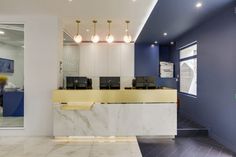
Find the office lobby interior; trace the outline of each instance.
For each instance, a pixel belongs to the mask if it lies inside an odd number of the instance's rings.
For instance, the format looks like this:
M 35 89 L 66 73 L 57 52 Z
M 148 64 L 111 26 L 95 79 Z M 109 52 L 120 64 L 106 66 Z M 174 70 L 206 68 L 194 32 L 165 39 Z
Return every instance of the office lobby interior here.
M 92 0 L 0 0 L 0 157 L 236 157 L 236 0 Z

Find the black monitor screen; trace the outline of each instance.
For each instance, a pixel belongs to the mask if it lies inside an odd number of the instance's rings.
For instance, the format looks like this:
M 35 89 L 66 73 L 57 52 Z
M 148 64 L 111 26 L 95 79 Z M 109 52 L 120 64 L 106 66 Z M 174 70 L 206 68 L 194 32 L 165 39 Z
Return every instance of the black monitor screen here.
M 150 88 L 156 88 L 156 77 L 150 76 L 138 76 L 140 77 L 136 77 L 135 84 L 135 88 L 139 88 L 143 89 Z
M 100 89 L 120 89 L 120 77 L 100 77 Z
M 66 77 L 66 88 L 69 89 L 86 89 L 88 86 L 88 79 L 85 77 Z

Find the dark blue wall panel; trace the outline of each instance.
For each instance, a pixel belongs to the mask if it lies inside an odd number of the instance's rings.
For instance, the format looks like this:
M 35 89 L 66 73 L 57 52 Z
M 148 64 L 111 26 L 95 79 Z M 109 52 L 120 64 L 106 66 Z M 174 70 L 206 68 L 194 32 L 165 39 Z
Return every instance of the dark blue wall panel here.
M 236 152 L 236 101 L 235 97 L 236 91 L 236 15 L 234 12 L 234 8 L 236 4 L 234 4 L 227 8 L 223 11 L 203 24 L 184 35 L 177 40 L 177 49 L 196 40 L 198 44 L 198 79 L 197 98 L 190 97 L 179 93 L 181 112 L 182 112 L 201 124 L 210 129 L 210 136 L 232 149 Z M 177 65 L 176 70 L 178 71 L 179 67 Z M 177 52 L 173 55 L 177 56 Z
M 159 47 L 157 46 L 151 46 L 151 44 L 141 43 L 137 43 L 139 44 L 135 44 L 135 76 L 157 76 L 159 72 L 158 64 L 159 62 Z
M 159 48 L 160 57 L 160 61 L 164 61 L 169 62 L 171 61 L 171 49 L 170 45 L 160 45 Z
M 175 45 L 174 45 L 168 44 L 170 45 L 160 45 L 159 48 L 159 55 L 160 61 L 162 61 L 174 63 L 174 68 L 175 66 L 176 61 L 177 63 L 175 52 L 174 54 L 175 50 Z M 177 89 L 176 75 L 175 69 L 174 71 L 174 78 L 160 78 L 160 74 L 159 77 L 158 82 L 158 86 L 160 86 L 172 88 Z

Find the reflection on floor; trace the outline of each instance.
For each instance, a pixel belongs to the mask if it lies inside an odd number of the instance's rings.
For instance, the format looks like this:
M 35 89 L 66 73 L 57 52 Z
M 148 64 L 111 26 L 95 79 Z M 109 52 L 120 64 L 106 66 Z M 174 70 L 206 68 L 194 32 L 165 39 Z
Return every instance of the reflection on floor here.
M 125 138 L 111 138 L 107 139 L 99 138 L 82 138 L 74 140 L 58 139 L 57 140 L 48 138 L 39 138 L 7 137 L 0 137 L 0 157 L 142 157 L 137 141 L 135 137 Z
M 24 117 L 3 117 L 2 114 L 2 108 L 0 108 L 0 127 L 23 127 L 24 125 Z
M 207 137 L 193 137 L 189 138 L 185 137 L 178 137 L 174 140 L 144 140 L 142 139 L 138 140 L 143 157 L 235 157 L 236 155 L 232 152 L 228 150 L 223 146 L 219 144 L 215 141 Z

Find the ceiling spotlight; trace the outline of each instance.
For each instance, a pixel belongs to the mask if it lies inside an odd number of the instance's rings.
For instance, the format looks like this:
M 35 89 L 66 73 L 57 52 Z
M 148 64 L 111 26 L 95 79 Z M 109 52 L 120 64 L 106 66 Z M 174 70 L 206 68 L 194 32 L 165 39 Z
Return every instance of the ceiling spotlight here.
M 158 44 L 158 42 L 156 41 L 153 43 Z
M 4 35 L 6 33 L 4 31 L 0 31 L 0 35 Z
M 165 32 L 165 33 L 162 34 L 165 36 L 169 35 Z
M 201 8 L 202 7 L 202 3 L 201 2 L 197 2 L 199 3 L 195 3 L 197 4 L 195 5 L 197 8 Z
M 128 23 L 129 25 L 130 21 L 129 21 L 125 21 L 127 25 L 126 26 L 126 34 L 123 38 L 124 42 L 129 43 L 132 41 L 132 38 L 130 34 L 129 33 Z
M 112 26 L 110 26 L 112 22 L 113 21 L 109 20 L 106 22 L 108 23 L 109 31 L 108 35 L 106 36 L 106 40 L 108 43 L 112 43 L 114 40 L 113 34 L 112 36 L 110 32 L 112 32 L 110 30 L 112 29 L 110 27 Z
M 74 0 L 69 0 L 67 1 L 72 2 Z
M 131 0 L 134 2 L 136 2 L 136 0 Z
M 86 29 L 86 32 L 90 32 L 90 30 L 88 29 Z
M 96 33 L 96 25 L 97 21 L 95 20 L 93 20 L 94 28 L 94 32 L 91 38 L 91 41 L 94 43 L 98 43 L 100 39 L 100 38 Z
M 151 47 L 155 47 L 155 45 L 153 44 L 151 44 Z
M 173 40 L 172 42 L 170 42 L 171 45 L 175 45 L 174 44 Z
M 80 21 L 77 20 L 76 22 L 77 24 L 77 33 L 74 37 L 74 41 L 77 43 L 81 43 L 82 41 L 82 37 L 79 33 L 79 27 Z

